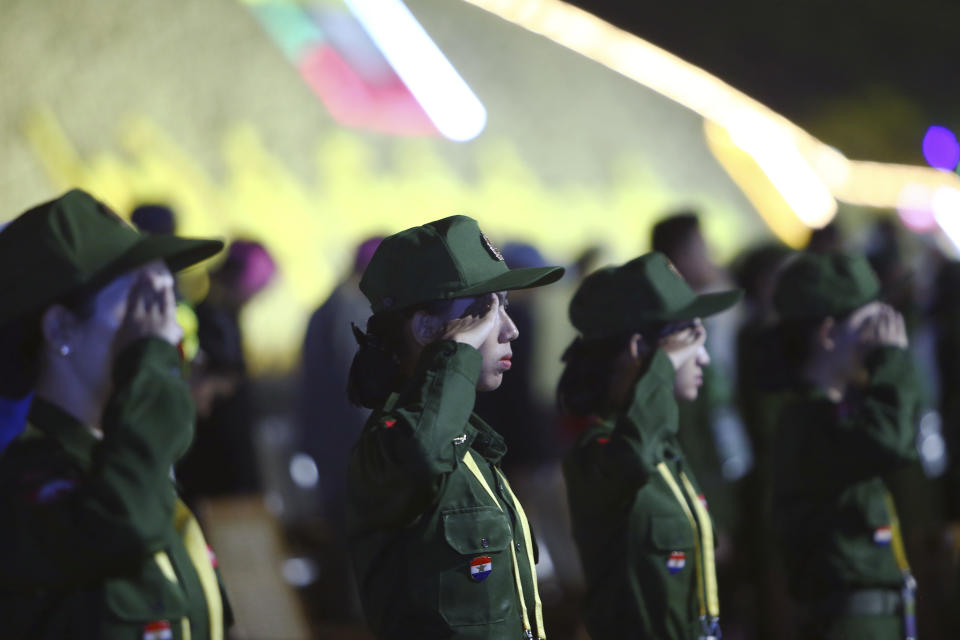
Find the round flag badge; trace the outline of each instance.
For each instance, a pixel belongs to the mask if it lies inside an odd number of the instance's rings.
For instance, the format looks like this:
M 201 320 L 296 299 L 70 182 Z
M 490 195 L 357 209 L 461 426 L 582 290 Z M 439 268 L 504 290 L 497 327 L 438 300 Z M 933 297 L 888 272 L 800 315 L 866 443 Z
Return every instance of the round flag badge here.
M 471 577 L 475 582 L 480 582 L 486 579 L 490 574 L 492 570 L 492 561 L 490 556 L 480 556 L 472 560 L 470 564 L 470 571 Z
M 172 629 L 168 621 L 163 620 L 148 623 L 143 630 L 143 640 L 172 640 L 173 638 Z
M 686 561 L 686 556 L 684 552 L 674 551 L 669 556 L 667 562 L 667 568 L 671 574 L 676 574 L 684 568 Z
M 878 545 L 885 546 L 890 545 L 892 538 L 892 529 L 888 524 L 875 529 L 873 536 L 874 543 Z

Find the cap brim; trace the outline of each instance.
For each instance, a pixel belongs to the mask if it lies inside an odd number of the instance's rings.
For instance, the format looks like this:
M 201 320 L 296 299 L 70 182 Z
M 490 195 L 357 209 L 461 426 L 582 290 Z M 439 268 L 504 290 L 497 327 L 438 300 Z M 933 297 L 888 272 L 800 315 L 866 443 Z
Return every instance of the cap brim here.
M 546 285 L 557 281 L 563 276 L 565 269 L 561 267 L 534 267 L 513 269 L 491 279 L 455 292 L 451 297 L 460 297 L 500 291 L 505 291 L 532 288 Z
M 739 302 L 743 296 L 743 290 L 738 289 L 733 290 L 699 295 L 690 305 L 671 314 L 670 320 L 689 320 L 706 317 L 719 313 L 730 308 Z
M 90 291 L 98 289 L 122 274 L 135 269 L 155 260 L 164 260 L 171 271 L 176 272 L 198 263 L 215 255 L 224 248 L 224 244 L 221 240 L 184 238 L 175 236 L 143 235 L 137 243 L 90 278 L 79 291 Z
M 213 256 L 223 249 L 224 243 L 219 240 L 185 238 L 174 236 L 146 235 L 136 244 L 111 265 L 110 270 L 117 274 L 119 268 L 121 272 L 138 267 L 151 261 L 160 259 L 165 261 L 172 272 L 179 271 L 200 262 Z

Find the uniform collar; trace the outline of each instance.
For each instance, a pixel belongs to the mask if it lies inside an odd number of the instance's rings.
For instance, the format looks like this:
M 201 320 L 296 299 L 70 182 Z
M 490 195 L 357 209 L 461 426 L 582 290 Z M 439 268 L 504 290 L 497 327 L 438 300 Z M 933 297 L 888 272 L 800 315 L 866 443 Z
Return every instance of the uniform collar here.
M 88 469 L 91 464 L 93 450 L 99 441 L 91 432 L 87 426 L 59 407 L 38 397 L 33 400 L 27 419 L 28 424 L 60 443 L 66 452 L 78 461 L 84 469 Z
M 472 413 L 467 424 L 465 434 L 468 440 L 468 446 L 480 454 L 492 464 L 498 464 L 507 451 L 506 445 L 503 437 L 492 428 L 481 418 L 476 413 Z

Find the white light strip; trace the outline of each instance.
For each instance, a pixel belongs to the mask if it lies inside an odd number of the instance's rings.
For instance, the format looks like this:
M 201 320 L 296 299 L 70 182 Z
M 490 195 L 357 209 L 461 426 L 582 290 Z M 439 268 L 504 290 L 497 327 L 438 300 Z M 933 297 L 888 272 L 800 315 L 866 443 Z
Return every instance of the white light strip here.
M 454 141 L 463 142 L 473 139 L 483 131 L 488 117 L 484 106 L 407 8 L 400 0 L 343 0 L 443 136 Z
M 696 66 L 583 10 L 559 0 L 463 0 L 585 56 L 677 102 L 727 130 L 733 142 L 753 158 L 802 221 L 807 225 L 820 226 L 833 218 L 837 202 L 827 202 L 834 198 L 853 204 L 887 208 L 895 207 L 901 190 L 909 183 L 921 183 L 934 190 L 940 186 L 960 187 L 960 177 L 927 167 L 856 161 L 851 160 L 764 105 Z M 777 132 L 773 138 L 763 139 L 769 132 Z

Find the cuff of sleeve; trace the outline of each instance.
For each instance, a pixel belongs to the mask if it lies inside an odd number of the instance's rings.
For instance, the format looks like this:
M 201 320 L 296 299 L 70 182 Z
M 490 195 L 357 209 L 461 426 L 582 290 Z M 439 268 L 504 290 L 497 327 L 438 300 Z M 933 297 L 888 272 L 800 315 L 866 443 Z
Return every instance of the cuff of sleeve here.
M 662 349 L 657 349 L 652 358 L 646 375 L 654 375 L 659 381 L 673 385 L 676 371 L 672 362 L 667 354 Z
M 115 384 L 132 378 L 141 367 L 148 365 L 163 369 L 169 369 L 172 375 L 182 377 L 182 370 L 180 354 L 176 347 L 166 341 L 159 338 L 148 337 L 140 339 L 128 345 L 118 353 L 113 366 L 113 379 Z
M 482 365 L 482 356 L 478 350 L 469 345 L 451 340 L 442 340 L 427 345 L 422 352 L 418 364 L 418 369 L 424 371 L 444 369 L 454 370 L 464 376 L 475 385 L 479 379 Z
M 890 346 L 881 346 L 870 351 L 867 355 L 864 361 L 866 367 L 872 374 L 892 368 L 903 369 L 910 365 L 910 358 L 909 353 L 906 349 Z

